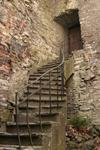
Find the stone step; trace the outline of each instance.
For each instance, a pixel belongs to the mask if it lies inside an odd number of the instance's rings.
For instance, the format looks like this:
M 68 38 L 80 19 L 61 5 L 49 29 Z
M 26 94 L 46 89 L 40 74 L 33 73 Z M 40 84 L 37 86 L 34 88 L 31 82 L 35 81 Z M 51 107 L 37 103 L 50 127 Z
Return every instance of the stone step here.
M 29 86 L 34 87 L 36 88 L 37 86 L 37 88 L 40 87 L 40 82 L 31 83 L 33 82 L 31 81 L 29 81 L 29 84 L 32 84 Z M 56 81 L 52 81 L 50 85 L 51 85 L 51 89 L 53 86 L 53 88 L 57 88 L 57 82 Z M 42 81 L 41 86 L 44 85 L 42 88 L 47 88 L 48 87 L 49 89 L 49 84 L 48 82 L 46 86 L 45 84 L 44 86 L 45 82 L 43 82 Z M 58 82 L 58 87 L 61 88 L 62 86 L 61 82 L 62 81 Z M 64 87 L 65 87 L 65 86 L 64 85 Z
M 57 60 L 53 61 L 46 64 L 48 65 L 45 66 L 51 65 L 55 65 L 60 64 L 60 61 L 55 61 Z
M 29 101 L 29 107 L 30 105 L 33 106 L 39 106 L 39 97 L 35 98 L 36 99 L 30 98 Z M 41 101 L 41 106 L 46 106 L 50 105 L 50 101 L 48 97 L 48 100 L 46 96 L 45 99 L 44 97 Z M 58 105 L 62 105 L 62 107 L 65 103 L 63 102 L 67 101 L 63 98 L 62 97 L 62 101 L 60 97 L 58 100 Z M 52 98 L 51 99 L 51 105 L 57 105 L 57 97 L 56 99 Z M 27 102 L 24 102 L 18 106 L 22 106 L 25 105 L 23 106 L 27 105 Z M 21 102 L 25 99 L 20 99 L 19 102 Z
M 58 111 L 57 108 L 57 79 L 54 79 L 51 83 L 51 115 L 50 113 L 50 109 L 49 90 L 49 85 L 46 85 L 46 86 L 42 88 L 41 93 L 41 113 L 40 111 L 41 116 L 39 116 L 39 93 L 41 92 L 38 92 L 34 95 L 29 98 L 29 105 L 28 110 L 29 114 L 28 114 L 30 130 L 31 130 L 33 145 L 35 146 L 31 147 L 30 137 L 29 136 L 27 124 L 27 102 L 24 102 L 19 105 L 17 118 L 18 120 L 19 131 L 21 140 L 22 150 L 43 150 L 42 144 L 45 143 L 45 144 L 49 144 L 51 141 L 52 130 L 54 130 L 52 123 L 53 124 L 57 123 L 61 120 L 59 120 L 60 112 L 62 112 L 62 108 L 64 108 L 66 97 L 66 93 L 62 98 L 61 87 L 61 75 L 59 75 L 58 80 Z M 16 114 L 12 114 L 14 115 L 14 119 L 13 122 L 8 122 L 6 126 L 7 126 L 7 132 L 3 133 L 0 133 L 0 150 L 17 150 L 19 149 L 19 145 L 17 132 L 16 123 Z M 38 72 L 36 72 L 32 75 L 33 74 L 30 74 L 29 79 L 29 83 L 31 83 L 39 77 L 46 71 L 50 70 L 50 68 L 54 67 L 60 64 L 59 60 L 57 59 L 56 59 L 46 65 L 42 66 L 42 68 L 38 68 Z M 29 94 L 30 94 L 38 88 L 40 87 L 40 81 L 35 82 L 37 83 L 31 85 L 29 89 Z M 49 73 L 42 77 L 42 85 L 47 82 L 49 81 Z M 51 72 L 51 79 L 57 75 L 57 69 L 56 69 Z M 21 102 L 26 96 L 27 98 L 27 89 L 24 93 L 24 97 L 23 97 L 18 101 Z M 59 67 L 58 72 L 60 72 L 60 68 Z M 40 117 L 41 119 L 42 125 L 40 122 Z M 64 87 L 64 91 L 66 90 Z M 46 143 L 45 141 L 46 139 Z
M 31 113 L 38 113 L 39 111 L 39 106 L 35 106 L 29 105 L 28 108 L 28 112 Z M 48 113 L 50 112 L 50 105 L 43 105 L 45 106 L 41 106 L 41 112 L 45 113 L 43 112 Z M 53 105 L 52 107 L 51 105 L 51 110 L 54 114 L 55 113 L 58 111 L 56 110 L 60 111 L 62 108 L 62 106 L 58 105 L 58 109 L 57 109 L 57 105 Z M 25 105 L 17 107 L 19 108 L 19 113 L 27 113 L 27 105 Z
M 50 102 L 50 97 L 45 95 L 41 95 L 41 102 Z M 39 95 L 33 95 L 35 96 L 31 96 L 29 99 L 29 101 L 34 101 L 39 102 Z M 66 101 L 66 96 L 61 96 L 63 97 L 59 96 L 58 95 L 58 100 L 61 101 L 62 100 Z M 51 102 L 56 102 L 57 100 L 57 94 L 56 96 L 52 96 L 51 98 Z M 24 96 L 24 97 L 19 99 L 20 102 L 24 100 L 26 99 L 24 98 L 28 98 Z
M 29 86 L 29 90 L 35 90 L 39 88 L 40 88 L 40 84 L 32 84 Z M 54 89 L 54 91 L 57 91 L 57 84 L 52 84 L 51 87 L 51 93 Z M 42 87 L 42 91 L 43 90 L 49 91 L 49 85 L 44 85 L 46 86 Z M 61 91 L 61 85 L 59 83 L 58 87 L 58 91 Z M 64 87 L 64 91 L 66 94 L 66 87 Z M 25 90 L 26 90 L 26 89 L 25 88 Z
M 49 60 L 51 61 L 47 63 L 50 63 L 59 61 L 59 57 L 55 58 L 57 59 Z
M 41 130 L 41 126 L 40 122 L 30 123 L 29 124 L 31 132 L 32 133 L 42 133 L 40 132 L 45 133 L 50 133 L 51 131 L 51 122 L 50 121 L 48 122 L 42 122 L 42 128 Z M 10 133 L 17 133 L 16 122 L 8 122 L 7 125 L 7 132 Z M 28 133 L 28 128 L 27 123 L 25 123 L 21 122 L 23 123 L 18 123 L 19 128 L 19 132 L 22 133 Z
M 41 95 L 41 102 L 50 102 L 50 97 L 45 95 Z M 35 96 L 31 96 L 29 99 L 29 101 L 34 101 L 39 102 L 39 95 L 33 95 Z M 57 95 L 55 96 L 51 96 L 51 102 L 56 102 L 57 100 Z M 66 96 L 61 96 L 63 97 L 59 96 L 58 97 L 59 102 L 62 100 L 66 101 Z M 27 97 L 23 96 L 25 97 L 19 99 L 20 102 L 26 99 L 28 97 L 26 96 Z
M 62 93 L 61 89 L 59 89 L 57 93 L 57 89 L 55 90 L 51 90 L 51 95 L 56 95 L 56 97 L 58 92 L 59 96 L 58 94 L 59 97 Z M 41 93 L 41 95 L 49 95 L 49 90 L 43 90 L 42 88 Z M 29 94 L 30 94 L 36 91 L 38 89 L 29 89 Z M 34 95 L 38 95 L 37 94 L 39 95 L 40 91 L 39 91 Z M 27 90 L 26 89 L 24 93 L 27 94 Z M 66 95 L 64 92 L 64 97 Z
M 29 77 L 36 77 L 37 78 L 41 76 L 43 74 L 36 72 L 34 73 L 36 74 L 30 74 Z M 49 77 L 49 74 L 45 74 L 42 78 L 44 77 L 45 79 L 45 77 Z M 51 73 L 51 77 L 55 77 L 55 75 Z M 60 78 L 60 75 L 59 76 Z
M 35 146 L 31 147 L 22 147 L 22 150 L 43 150 L 42 147 L 43 146 Z
M 5 147 L 0 147 L 0 150 L 16 150 L 18 149 L 8 146 L 10 147 L 7 146 L 3 146 Z
M 29 84 L 33 82 L 34 81 L 36 82 L 31 85 L 38 85 L 36 84 L 40 85 L 40 80 L 36 81 L 34 80 L 30 80 L 30 78 L 28 84 L 29 82 Z M 49 80 L 45 81 L 47 80 L 43 81 L 45 80 L 41 80 L 41 85 L 45 84 L 49 85 Z M 55 83 L 57 86 L 57 80 L 54 80 L 50 79 L 52 80 L 50 83 L 52 87 Z M 63 80 L 58 80 L 58 85 L 61 85 L 62 81 Z
M 43 150 L 42 147 L 43 146 L 32 146 L 34 147 L 31 146 L 29 147 L 22 147 L 22 150 Z
M 45 93 L 41 92 L 41 99 L 45 98 L 43 97 L 48 97 L 49 100 L 49 90 L 46 94 L 46 91 Z M 51 100 L 53 98 L 57 98 L 57 93 L 51 93 Z M 39 97 L 39 92 L 35 93 L 35 95 L 32 95 L 31 98 L 32 98 L 36 99 L 34 98 Z M 58 93 L 58 97 L 65 96 L 66 96 L 65 92 L 64 94 Z M 24 93 L 25 97 L 27 97 L 27 93 Z
M 58 112 L 57 114 L 57 112 L 55 113 L 52 112 L 50 116 L 50 113 L 42 113 L 41 111 L 41 121 L 57 121 Z M 39 113 L 33 113 L 35 114 L 31 113 L 33 114 L 29 113 L 28 117 L 29 115 L 29 122 L 36 122 L 40 121 L 39 118 Z M 26 113 L 19 113 L 18 116 L 18 122 L 24 122 L 25 124 L 26 120 Z M 14 114 L 14 118 L 16 122 L 16 114 Z
M 44 70 L 38 70 L 38 73 L 44 74 L 46 71 Z M 57 70 L 53 70 L 52 69 L 51 74 L 57 74 Z M 59 73 L 60 73 L 59 69 L 58 72 Z
M 40 68 L 37 69 L 46 69 L 49 68 L 47 69 L 57 67 L 60 63 L 59 64 L 53 63 L 55 64 L 50 64 L 44 65 Z
M 46 68 L 39 68 L 37 69 L 38 72 L 43 71 L 43 72 L 47 72 L 48 70 L 53 69 L 51 72 L 57 72 L 57 68 L 54 67 L 57 67 L 57 66 L 53 66 L 53 67 L 48 66 Z M 61 68 L 60 67 L 58 67 L 58 72 L 60 72 L 61 71 Z M 54 69 L 53 68 L 54 68 Z
M 49 76 L 47 77 L 43 76 L 41 79 L 41 81 L 49 81 L 49 80 Z M 29 80 L 35 80 L 39 77 L 31 77 L 33 76 L 29 77 Z M 51 77 L 50 79 L 53 79 L 53 80 L 53 81 L 57 81 L 57 78 L 54 79 L 53 78 L 55 77 Z M 63 78 L 59 77 L 58 76 L 58 81 L 61 81 L 62 79 Z
M 5 145 L 10 145 L 8 144 L 15 145 L 19 145 L 18 138 L 17 134 L 15 133 L 12 134 L 12 133 L 3 132 L 2 134 L 0 131 L 0 144 Z M 31 145 L 30 141 L 29 134 L 25 133 L 21 133 L 20 135 L 21 143 L 22 146 L 30 146 Z M 35 145 L 42 146 L 42 141 L 43 135 L 41 134 L 37 135 L 39 134 L 32 134 L 32 139 L 34 147 Z
M 17 145 L 9 145 L 11 144 L 7 145 L 1 145 L 0 143 L 0 150 L 19 150 L 19 146 Z M 43 150 L 42 147 L 43 146 L 21 146 L 21 150 Z
M 36 86 L 30 85 L 29 90 L 31 90 L 35 89 L 35 90 L 39 88 L 39 86 Z M 51 91 L 54 90 L 52 91 L 57 91 L 57 85 L 55 86 L 51 86 Z M 49 89 L 49 85 L 45 87 L 42 87 L 42 90 L 44 90 L 48 91 Z M 61 91 L 61 87 L 59 85 L 58 87 L 58 91 Z M 64 91 L 66 91 L 66 88 L 64 86 Z

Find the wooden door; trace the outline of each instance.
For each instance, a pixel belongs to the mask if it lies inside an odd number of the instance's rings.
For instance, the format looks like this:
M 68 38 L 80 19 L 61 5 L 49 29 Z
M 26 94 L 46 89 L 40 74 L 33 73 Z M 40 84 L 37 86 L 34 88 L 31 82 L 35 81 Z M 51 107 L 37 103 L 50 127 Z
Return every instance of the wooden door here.
M 81 33 L 80 26 L 79 26 L 69 29 L 69 53 L 71 54 L 73 51 L 78 50 L 83 48 L 82 40 L 81 39 Z

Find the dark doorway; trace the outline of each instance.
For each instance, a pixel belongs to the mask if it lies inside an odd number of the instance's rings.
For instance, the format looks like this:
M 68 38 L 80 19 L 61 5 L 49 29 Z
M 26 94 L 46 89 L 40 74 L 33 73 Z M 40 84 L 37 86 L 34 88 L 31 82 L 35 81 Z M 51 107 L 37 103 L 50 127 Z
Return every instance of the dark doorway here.
M 81 33 L 80 26 L 79 26 L 69 29 L 69 43 L 70 53 L 71 53 L 76 50 L 82 49 L 83 47 L 81 36 Z
M 65 53 L 70 54 L 74 51 L 77 50 L 84 48 L 83 47 L 83 45 L 81 37 L 81 33 L 80 26 L 75 26 L 75 27 L 67 29 L 66 32 L 67 36 L 66 37 L 66 42 L 67 46 L 65 52 Z
M 81 38 L 80 22 L 79 21 L 78 9 L 69 9 L 71 10 L 66 10 L 66 12 L 60 14 L 59 16 L 55 17 L 54 18 L 55 21 L 62 26 L 65 30 L 65 37 L 64 42 L 61 43 L 63 43 L 63 47 L 65 55 L 71 54 L 73 51 L 78 50 L 83 48 L 83 44 Z

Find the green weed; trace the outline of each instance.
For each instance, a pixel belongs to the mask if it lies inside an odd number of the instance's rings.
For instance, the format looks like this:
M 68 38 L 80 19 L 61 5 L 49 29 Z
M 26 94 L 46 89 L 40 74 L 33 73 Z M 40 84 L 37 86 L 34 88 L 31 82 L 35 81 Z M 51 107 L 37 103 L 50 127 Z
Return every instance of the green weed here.
M 85 128 L 90 126 L 92 122 L 92 119 L 88 118 L 83 118 L 78 115 L 75 115 L 69 122 L 68 124 L 70 125 L 74 125 L 72 126 L 76 128 L 79 130 L 82 128 Z

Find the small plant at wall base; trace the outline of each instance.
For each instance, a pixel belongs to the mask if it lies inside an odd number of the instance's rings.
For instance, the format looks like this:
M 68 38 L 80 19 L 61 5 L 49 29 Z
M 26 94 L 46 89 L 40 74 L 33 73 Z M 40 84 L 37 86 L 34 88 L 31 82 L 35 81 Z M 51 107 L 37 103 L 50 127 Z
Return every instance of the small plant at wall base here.
M 74 125 L 72 126 L 74 127 L 78 130 L 82 130 L 80 129 L 88 127 L 91 125 L 92 121 L 92 119 L 88 118 L 82 118 L 81 116 L 77 115 L 75 115 L 69 122 L 68 124 L 70 125 Z

